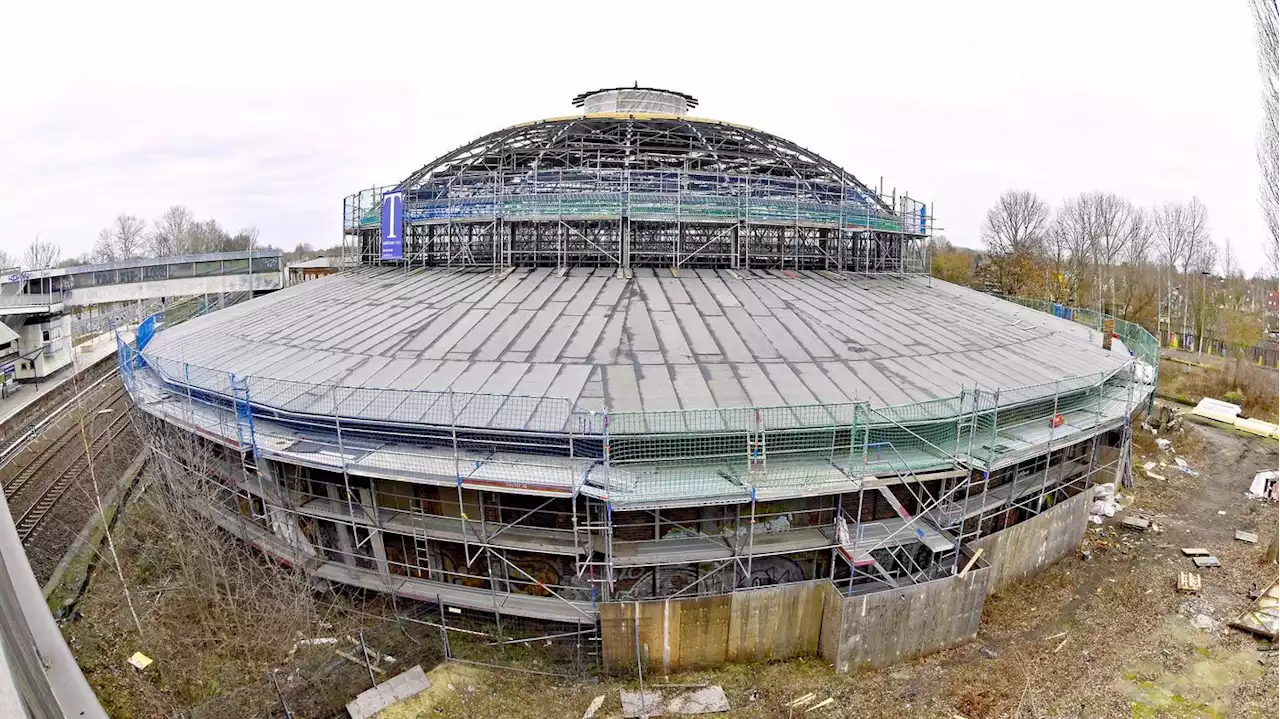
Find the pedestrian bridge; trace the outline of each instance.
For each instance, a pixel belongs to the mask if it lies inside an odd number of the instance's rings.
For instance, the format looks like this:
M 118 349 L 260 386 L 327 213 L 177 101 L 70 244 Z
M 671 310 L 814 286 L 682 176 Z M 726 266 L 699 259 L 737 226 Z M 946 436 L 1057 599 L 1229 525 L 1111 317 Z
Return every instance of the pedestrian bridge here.
M 0 315 L 51 314 L 88 306 L 202 295 L 215 295 L 238 292 L 266 292 L 281 289 L 284 285 L 284 266 L 280 249 L 257 250 L 156 258 L 135 259 L 112 263 L 10 273 L 0 284 Z

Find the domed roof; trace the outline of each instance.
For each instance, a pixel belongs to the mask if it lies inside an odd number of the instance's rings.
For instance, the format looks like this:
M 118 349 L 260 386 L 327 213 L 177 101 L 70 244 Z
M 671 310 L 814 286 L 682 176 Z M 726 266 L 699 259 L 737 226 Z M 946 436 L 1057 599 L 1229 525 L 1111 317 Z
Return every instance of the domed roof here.
M 505 185 L 529 181 L 531 175 L 565 170 L 603 172 L 625 170 L 633 172 L 671 171 L 694 177 L 699 174 L 795 181 L 813 184 L 814 194 L 829 193 L 834 186 L 885 212 L 894 211 L 876 193 L 832 161 L 771 133 L 737 124 L 685 116 L 674 112 L 598 112 L 526 123 L 489 133 L 428 163 L 401 182 L 395 189 L 411 194 L 426 187 L 447 186 L 455 196 L 473 180 L 488 187 L 496 173 L 506 176 Z M 609 94 L 609 102 L 620 107 L 653 105 L 655 97 L 669 96 L 687 107 L 697 103 L 692 97 L 679 93 L 641 88 L 616 88 L 585 93 L 576 100 L 599 104 L 594 98 Z M 623 92 L 644 92 L 644 98 L 618 96 Z

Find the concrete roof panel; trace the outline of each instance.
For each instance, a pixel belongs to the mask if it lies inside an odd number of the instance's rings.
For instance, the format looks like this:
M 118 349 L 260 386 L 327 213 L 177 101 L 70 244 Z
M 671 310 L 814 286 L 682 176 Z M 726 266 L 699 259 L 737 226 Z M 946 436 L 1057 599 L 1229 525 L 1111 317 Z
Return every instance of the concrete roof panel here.
M 293 287 L 160 331 L 147 353 L 252 378 L 359 385 L 367 390 L 346 392 L 345 413 L 373 412 L 395 418 L 426 412 L 434 418 L 435 408 L 402 406 L 394 394 L 378 395 L 377 388 L 417 388 L 528 396 L 523 400 L 487 400 L 483 407 L 465 402 L 467 421 L 491 421 L 495 427 L 539 427 L 550 430 L 572 401 L 597 409 L 650 410 L 841 403 L 858 399 L 879 407 L 950 397 L 977 383 L 984 391 L 1043 384 L 1079 375 L 1114 371 L 1125 359 L 1102 349 L 1091 329 L 944 282 L 910 277 L 834 277 L 812 272 L 638 269 L 630 280 L 606 268 L 488 270 L 364 268 Z M 337 394 L 291 392 L 274 395 L 320 405 Z

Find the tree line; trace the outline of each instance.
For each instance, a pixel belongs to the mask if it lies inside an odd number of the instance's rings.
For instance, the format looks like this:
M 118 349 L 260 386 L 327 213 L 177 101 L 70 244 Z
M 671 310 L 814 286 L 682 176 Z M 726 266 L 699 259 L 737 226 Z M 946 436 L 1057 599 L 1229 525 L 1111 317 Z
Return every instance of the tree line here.
M 1054 208 L 1031 191 L 1013 190 L 1004 192 L 986 213 L 981 229 L 982 252 L 953 246 L 943 238 L 935 238 L 932 248 L 932 272 L 936 277 L 1006 295 L 1037 298 L 1068 305 L 1091 308 L 1144 325 L 1154 332 L 1194 333 L 1198 339 L 1216 335 L 1235 345 L 1254 345 L 1266 327 L 1266 289 L 1274 287 L 1274 281 L 1262 282 L 1262 277 L 1274 277 L 1276 269 L 1268 248 L 1268 267 L 1253 280 L 1247 278 L 1229 239 L 1219 244 L 1211 235 L 1207 207 L 1197 199 L 1143 208 L 1114 193 L 1088 192 L 1067 199 Z
M 12 255 L 0 249 L 0 269 L 19 267 L 26 270 L 34 270 L 114 262 L 149 257 L 162 257 L 275 248 L 270 244 L 262 244 L 256 226 L 246 226 L 233 234 L 224 229 L 216 219 L 198 220 L 188 207 L 175 204 L 149 223 L 137 215 L 119 214 L 108 227 L 101 228 L 91 249 L 85 253 L 64 258 L 61 247 L 57 243 L 36 237 L 19 255 Z M 310 258 L 319 253 L 308 243 L 298 243 L 292 251 L 284 253 L 286 261 Z

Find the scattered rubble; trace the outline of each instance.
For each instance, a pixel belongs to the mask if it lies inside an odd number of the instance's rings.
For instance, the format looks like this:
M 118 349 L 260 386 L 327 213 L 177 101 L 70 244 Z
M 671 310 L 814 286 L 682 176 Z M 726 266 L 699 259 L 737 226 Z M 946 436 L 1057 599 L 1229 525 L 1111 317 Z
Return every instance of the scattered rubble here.
M 1165 432 L 1175 432 L 1181 429 L 1183 421 L 1181 413 L 1177 412 L 1172 406 L 1160 404 L 1156 406 L 1154 411 L 1143 424 L 1154 433 Z
M 1257 533 L 1245 531 L 1246 530 L 1236 530 L 1234 537 L 1237 540 L 1252 544 L 1256 544 L 1258 540 L 1258 536 Z
M 1216 556 L 1209 555 L 1207 556 L 1197 556 L 1192 558 L 1193 562 L 1197 568 L 1204 568 L 1219 567 L 1222 565 Z

